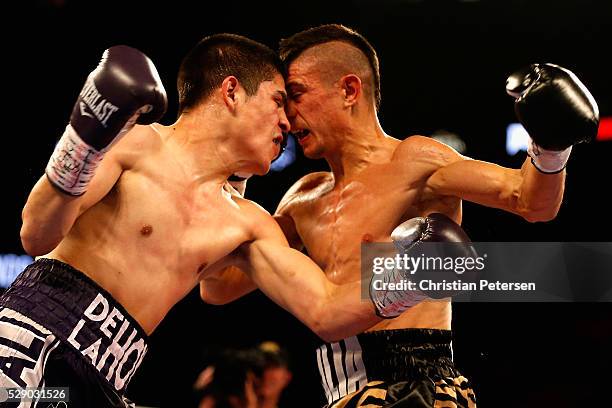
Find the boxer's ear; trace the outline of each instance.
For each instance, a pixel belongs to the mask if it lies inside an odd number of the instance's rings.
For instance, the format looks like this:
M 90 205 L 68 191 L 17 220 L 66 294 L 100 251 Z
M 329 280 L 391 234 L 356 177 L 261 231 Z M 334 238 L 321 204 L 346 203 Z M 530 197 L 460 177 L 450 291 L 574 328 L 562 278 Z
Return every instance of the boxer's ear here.
M 351 74 L 343 76 L 340 80 L 340 85 L 343 93 L 344 101 L 344 105 L 347 107 L 353 106 L 357 101 L 362 92 L 362 86 L 361 79 L 357 75 Z
M 221 92 L 224 103 L 231 111 L 235 111 L 238 100 L 238 92 L 240 88 L 240 84 L 237 78 L 233 76 L 227 76 L 223 81 L 221 87 Z

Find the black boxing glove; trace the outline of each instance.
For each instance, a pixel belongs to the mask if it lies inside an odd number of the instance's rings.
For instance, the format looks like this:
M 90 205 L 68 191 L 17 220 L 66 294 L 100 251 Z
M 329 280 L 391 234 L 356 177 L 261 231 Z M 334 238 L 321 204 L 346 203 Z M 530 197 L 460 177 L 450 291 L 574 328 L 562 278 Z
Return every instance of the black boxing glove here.
M 141 52 L 131 47 L 121 45 L 109 48 L 105 51 L 97 68 L 91 72 L 73 108 L 70 120 L 63 135 L 57 144 L 46 168 L 46 174 L 49 180 L 56 188 L 69 195 L 78 196 L 85 193 L 98 165 L 107 151 L 115 143 L 136 124 L 149 124 L 159 119 L 165 113 L 167 106 L 167 96 L 156 69 L 150 59 Z
M 569 70 L 556 65 L 548 64 L 533 64 L 512 74 L 507 80 L 506 87 L 507 93 L 515 98 L 515 111 L 518 118 L 531 137 L 528 152 L 535 167 L 543 173 L 556 173 L 565 169 L 573 144 L 592 141 L 596 136 L 599 124 L 599 112 L 597 104 L 588 90 L 576 76 Z
M 416 217 L 402 223 L 393 230 L 391 237 L 400 256 L 406 255 L 417 258 L 430 257 L 436 257 L 457 259 L 462 258 L 477 258 L 477 254 L 472 242 L 460 226 L 444 214 L 434 213 L 426 217 Z M 427 278 L 432 281 L 440 281 L 444 278 L 449 277 L 453 278 L 457 276 L 454 270 L 449 271 L 443 268 L 431 269 L 412 275 L 409 270 L 396 267 L 384 271 L 378 278 L 378 286 L 374 275 L 370 283 L 370 297 L 376 309 L 376 313 L 382 318 L 395 318 L 411 307 L 426 299 L 447 297 L 453 294 L 446 291 L 426 291 L 418 289 L 420 280 Z M 397 286 L 405 282 L 412 282 L 417 288 L 413 290 L 388 290 L 390 284 Z M 423 244 L 436 242 L 450 244 L 442 246 L 428 246 Z M 387 288 L 381 288 L 380 282 L 384 282 Z

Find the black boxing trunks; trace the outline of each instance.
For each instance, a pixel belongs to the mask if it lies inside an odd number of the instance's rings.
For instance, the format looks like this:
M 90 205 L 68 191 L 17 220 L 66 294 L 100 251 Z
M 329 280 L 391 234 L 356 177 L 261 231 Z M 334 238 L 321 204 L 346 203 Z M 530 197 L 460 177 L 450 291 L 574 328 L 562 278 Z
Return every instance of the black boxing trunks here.
M 430 407 L 437 408 L 476 408 L 475 396 L 468 380 L 459 373 L 453 364 L 451 340 L 451 332 L 447 330 L 421 329 L 403 329 L 401 330 L 384 330 L 364 333 L 333 343 L 327 343 L 316 349 L 317 361 L 328 403 L 327 408 L 381 407 L 410 408 Z
M 37 260 L 26 268 L 0 298 L 0 387 L 20 388 L 33 387 L 68 387 L 69 407 L 129 407 L 134 405 L 122 396 L 130 380 L 141 363 L 147 349 L 148 336 L 140 326 L 112 296 L 83 273 L 60 261 L 42 258 Z M 26 407 L 47 406 L 29 402 L 16 403 L 4 402 L 2 406 Z

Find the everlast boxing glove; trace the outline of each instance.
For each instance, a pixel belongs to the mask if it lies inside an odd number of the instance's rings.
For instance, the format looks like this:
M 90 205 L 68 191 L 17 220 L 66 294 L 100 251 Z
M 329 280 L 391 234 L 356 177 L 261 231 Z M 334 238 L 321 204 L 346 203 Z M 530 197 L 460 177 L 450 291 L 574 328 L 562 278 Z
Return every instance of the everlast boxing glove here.
M 455 260 L 471 258 L 476 259 L 477 253 L 470 239 L 459 225 L 445 215 L 438 213 L 433 213 L 426 217 L 416 217 L 402 223 L 393 230 L 391 237 L 400 256 L 406 255 L 423 260 L 427 257 L 431 258 L 436 257 Z M 384 271 L 377 281 L 374 275 L 370 284 L 370 297 L 379 316 L 385 318 L 395 318 L 411 307 L 426 299 L 447 297 L 453 294 L 446 291 L 424 291 L 419 289 L 419 281 L 425 279 L 429 281 L 439 281 L 443 278 L 453 279 L 458 277 L 454 270 L 446 270 L 441 262 L 432 268 L 426 268 L 413 274 L 410 270 L 401 268 L 391 268 Z M 398 285 L 408 281 L 415 284 L 416 290 L 397 290 Z M 386 284 L 383 289 L 381 282 Z M 397 289 L 390 290 L 390 286 Z M 462 276 L 462 281 L 467 280 Z M 440 243 L 436 245 L 431 243 Z
M 574 144 L 591 141 L 595 138 L 599 124 L 599 113 L 597 104 L 591 94 L 578 78 L 571 71 L 553 64 L 533 64 L 512 74 L 507 80 L 506 87 L 507 93 L 515 98 L 515 111 L 518 118 L 531 137 L 528 152 L 536 168 L 544 173 L 557 173 L 564 169 Z
M 49 180 L 56 188 L 69 195 L 78 196 L 85 193 L 98 165 L 107 151 L 115 143 L 136 124 L 149 124 L 159 119 L 165 113 L 167 106 L 167 97 L 163 86 L 155 67 L 149 58 L 141 52 L 128 46 L 114 46 L 105 51 L 97 68 L 90 73 L 72 111 L 70 121 L 63 135 L 57 144 L 46 168 L 46 173 Z

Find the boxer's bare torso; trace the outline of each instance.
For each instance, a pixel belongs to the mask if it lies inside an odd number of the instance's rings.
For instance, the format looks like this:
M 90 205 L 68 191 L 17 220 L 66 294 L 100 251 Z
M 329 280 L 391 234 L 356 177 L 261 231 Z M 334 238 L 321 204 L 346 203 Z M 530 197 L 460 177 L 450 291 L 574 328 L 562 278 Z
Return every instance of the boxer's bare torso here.
M 262 216 L 270 216 L 254 204 L 239 197 L 224 183 L 191 177 L 187 157 L 183 157 L 172 140 L 171 128 L 145 126 L 136 128 L 110 151 L 123 168 L 120 176 L 107 195 L 79 216 L 69 233 L 55 249 L 46 256 L 61 260 L 82 271 L 111 293 L 141 325 L 148 333 L 152 332 L 173 305 L 186 295 L 211 268 L 216 263 L 225 258 L 242 243 L 253 238 L 253 227 Z
M 461 223 L 461 201 L 458 197 L 436 195 L 427 185 L 428 178 L 438 169 L 448 163 L 448 149 L 427 138 L 415 136 L 403 141 L 387 137 L 370 157 L 364 157 L 364 166 L 353 178 L 336 181 L 331 172 L 313 173 L 301 178 L 287 194 L 279 206 L 277 218 L 293 246 L 304 245 L 309 255 L 326 273 L 329 279 L 338 284 L 359 280 L 361 276 L 360 247 L 361 242 L 389 242 L 391 231 L 401 222 L 414 217 L 427 215 L 433 212 L 441 212 L 449 216 L 457 222 Z M 372 330 L 407 328 L 413 327 L 450 329 L 451 319 L 451 307 L 449 301 L 428 301 L 413 307 L 397 318 L 380 322 Z
M 173 125 L 137 126 L 108 149 L 82 195 L 65 194 L 53 186 L 47 176 L 42 176 L 32 190 L 23 210 L 22 243 L 29 254 L 59 259 L 82 271 L 110 293 L 150 334 L 171 308 L 199 283 L 223 270 L 245 270 L 252 281 L 268 296 L 322 336 L 329 338 L 341 338 L 363 330 L 378 321 L 372 303 L 359 303 L 359 285 L 335 285 L 326 278 L 323 271 L 306 256 L 290 248 L 281 230 L 270 214 L 257 204 L 243 198 L 226 181 L 231 174 L 240 171 L 263 175 L 279 152 L 283 133 L 289 126 L 284 110 L 284 81 L 281 75 L 262 82 L 257 92 L 249 97 L 234 77 L 226 77 L 222 87 L 228 94 L 218 93 L 210 100 L 182 113 Z M 82 169 L 62 157 L 62 173 Z M 201 283 L 201 292 L 206 293 L 206 286 Z M 339 314 L 345 317 L 330 318 Z

